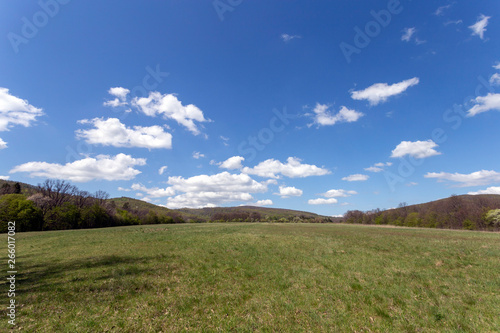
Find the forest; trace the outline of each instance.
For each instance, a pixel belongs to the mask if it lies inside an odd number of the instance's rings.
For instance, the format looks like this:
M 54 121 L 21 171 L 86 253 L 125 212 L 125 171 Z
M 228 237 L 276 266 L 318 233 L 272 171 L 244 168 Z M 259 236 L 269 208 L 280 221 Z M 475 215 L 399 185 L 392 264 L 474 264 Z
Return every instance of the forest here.
M 495 231 L 500 229 L 500 195 L 453 195 L 448 198 L 417 205 L 408 205 L 404 202 L 399 204 L 398 208 L 386 210 L 377 209 L 364 212 L 357 210 L 347 211 L 342 220 L 347 223 L 368 224 L 434 228 L 478 230 L 490 230 Z

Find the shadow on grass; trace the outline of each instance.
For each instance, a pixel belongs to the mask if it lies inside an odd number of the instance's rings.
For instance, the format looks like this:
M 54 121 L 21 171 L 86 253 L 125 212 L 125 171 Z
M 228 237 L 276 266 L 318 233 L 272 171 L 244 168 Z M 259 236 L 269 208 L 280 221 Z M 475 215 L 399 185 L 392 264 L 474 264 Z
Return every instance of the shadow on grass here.
M 149 270 L 141 267 L 140 263 L 146 263 L 149 259 L 129 256 L 108 255 L 108 256 L 91 257 L 68 261 L 63 261 L 33 265 L 26 264 L 19 265 L 19 270 L 16 276 L 16 294 L 20 295 L 28 293 L 44 291 L 54 291 L 63 288 L 71 288 L 68 284 L 74 283 L 80 281 L 96 282 L 100 280 L 115 278 L 121 278 L 131 275 L 139 275 Z M 4 282 L 0 285 L 8 283 Z

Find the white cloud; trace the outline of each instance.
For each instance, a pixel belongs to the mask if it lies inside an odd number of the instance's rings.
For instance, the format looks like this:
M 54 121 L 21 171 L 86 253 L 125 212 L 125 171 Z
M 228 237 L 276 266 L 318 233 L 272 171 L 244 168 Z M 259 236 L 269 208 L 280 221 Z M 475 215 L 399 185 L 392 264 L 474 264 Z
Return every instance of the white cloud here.
M 7 180 L 11 177 L 9 176 L 0 176 L 0 179 L 3 180 Z
M 125 188 L 121 187 L 118 187 L 117 190 L 120 191 L 130 192 L 132 190 L 130 189 Z
M 166 119 L 172 119 L 184 126 L 195 135 L 199 134 L 200 132 L 195 122 L 207 122 L 208 120 L 204 118 L 203 112 L 196 106 L 192 104 L 187 105 L 183 105 L 176 95 L 172 94 L 162 94 L 158 92 L 150 92 L 148 97 L 137 98 L 137 97 L 132 100 L 132 105 L 148 116 L 154 117 L 157 115 L 161 115 Z
M 434 13 L 434 15 L 438 16 L 443 15 L 443 12 L 447 9 L 448 9 L 453 5 L 451 4 L 447 5 L 438 7 Z
M 233 156 L 224 161 L 220 163 L 218 163 L 219 167 L 220 168 L 227 169 L 231 170 L 240 169 L 244 166 L 242 166 L 242 161 L 246 160 L 245 159 L 244 157 L 238 156 Z
M 494 68 L 498 70 L 500 70 L 500 62 L 496 62 L 496 64 L 492 66 Z
M 328 109 L 328 105 L 321 104 L 317 103 L 313 111 L 314 111 L 313 120 L 314 118 L 314 124 L 317 124 L 323 126 L 333 125 L 340 122 L 355 122 L 365 114 L 355 111 L 342 106 L 339 112 L 333 115 Z M 311 126 L 312 124 L 308 125 Z
M 167 170 L 168 166 L 162 166 L 158 171 L 159 175 L 163 175 L 166 170 Z
M 490 77 L 489 82 L 492 85 L 500 85 L 500 75 L 499 73 L 495 73 Z
M 428 41 L 424 40 L 420 40 L 417 36 L 415 39 L 415 43 L 416 45 L 420 45 L 425 43 Z
M 331 204 L 335 204 L 339 201 L 335 198 L 345 197 L 349 197 L 349 196 L 357 194 L 357 192 L 355 191 L 348 191 L 341 189 L 333 189 L 326 192 L 327 193 L 323 193 L 320 195 L 326 197 L 324 198 L 311 199 L 307 202 L 312 205 Z M 352 175 L 355 176 L 362 176 L 364 175 Z M 364 180 L 368 179 L 368 175 L 367 178 L 362 180 Z M 360 180 L 362 179 L 358 179 L 356 180 Z
M 266 200 L 259 200 L 255 203 L 249 205 L 253 206 L 257 206 L 261 207 L 262 206 L 266 206 L 273 205 L 273 201 L 269 199 L 264 199 Z
M 28 101 L 9 94 L 9 89 L 0 87 L 0 131 L 7 131 L 14 125 L 21 125 L 25 127 L 31 126 L 32 122 L 36 121 L 36 117 L 43 115 L 42 109 L 30 105 Z
M 434 149 L 439 146 L 431 140 L 426 141 L 417 141 L 413 142 L 409 141 L 402 141 L 392 152 L 391 158 L 403 157 L 407 155 L 411 156 L 415 158 L 425 158 L 442 154 Z
M 260 163 L 252 168 L 246 167 L 241 171 L 244 173 L 257 175 L 261 177 L 272 178 L 279 178 L 279 174 L 292 178 L 300 178 L 312 176 L 319 176 L 329 174 L 329 170 L 312 165 L 306 164 L 302 164 L 300 159 L 295 157 L 289 157 L 286 164 L 274 159 L 269 159 Z
M 87 130 L 80 129 L 76 131 L 77 138 L 83 139 L 90 144 L 100 144 L 105 146 L 124 147 L 130 148 L 132 147 L 149 148 L 147 149 L 157 148 L 172 149 L 172 135 L 164 131 L 162 127 L 157 125 L 149 127 L 134 126 L 133 128 L 127 127 L 116 118 L 109 118 L 105 120 L 101 118 L 95 118 L 91 120 L 84 119 L 78 122 L 82 124 L 92 124 L 95 128 Z
M 467 194 L 472 195 L 489 194 L 493 194 L 500 195 L 500 187 L 490 187 L 486 189 L 474 192 L 470 192 Z
M 230 139 L 221 135 L 220 138 L 223 142 L 223 143 L 225 146 L 229 146 L 228 142 L 229 140 Z
M 137 191 L 145 192 L 146 193 L 148 198 L 154 198 L 169 197 L 175 195 L 175 191 L 172 187 L 162 188 L 155 187 L 153 188 L 148 188 L 141 184 L 134 183 L 131 187 L 132 190 Z
M 104 105 L 107 106 L 115 107 L 127 105 L 128 103 L 126 100 L 127 95 L 130 93 L 130 90 L 122 87 L 113 87 L 108 90 L 108 94 L 115 96 L 115 99 L 104 102 Z
M 393 164 L 390 162 L 384 163 L 380 162 L 375 164 L 374 165 L 364 169 L 365 170 L 370 172 L 374 172 L 377 173 L 383 171 L 386 166 L 390 166 Z
M 451 24 L 455 24 L 456 25 L 461 24 L 464 22 L 461 20 L 450 20 L 446 22 L 445 21 L 444 26 L 447 26 Z
M 369 177 L 368 175 L 358 174 L 355 174 L 344 177 L 343 176 L 342 180 L 351 182 L 354 181 L 365 181 L 369 179 Z
M 419 84 L 419 77 L 415 77 L 410 79 L 406 80 L 390 85 L 386 83 L 377 83 L 363 90 L 359 91 L 351 91 L 351 97 L 356 100 L 368 100 L 371 105 L 376 105 L 382 102 L 386 102 L 389 97 L 398 95 L 404 92 L 410 87 Z
M 86 182 L 94 180 L 106 180 L 110 181 L 117 180 L 128 180 L 132 179 L 141 172 L 133 168 L 136 164 L 140 166 L 146 164 L 146 159 L 140 158 L 135 158 L 121 153 L 115 156 L 99 155 L 94 158 L 89 157 L 70 163 L 63 165 L 54 163 L 40 162 L 30 162 L 19 165 L 13 168 L 10 173 L 26 172 L 30 174 L 30 177 L 41 177 L 62 179 L 77 182 Z
M 190 208 L 213 207 L 229 202 L 242 201 L 248 202 L 253 200 L 251 193 L 267 192 L 267 185 L 256 181 L 246 174 L 231 174 L 225 171 L 221 173 L 213 175 L 200 175 L 185 179 L 179 176 L 175 177 L 169 177 L 168 184 L 177 192 L 183 193 L 167 199 L 167 207 L 173 209 L 186 207 Z
M 469 27 L 472 31 L 472 35 L 476 35 L 480 37 L 480 39 L 484 39 L 484 33 L 486 30 L 486 26 L 488 25 L 488 21 L 491 17 L 483 15 L 480 15 L 477 22 Z
M 308 204 L 313 205 L 333 204 L 339 203 L 338 202 L 338 200 L 334 198 L 327 198 L 329 199 L 322 198 L 318 198 L 316 199 L 312 199 L 308 200 Z
M 285 33 L 281 35 L 281 39 L 282 38 L 284 42 L 288 42 L 296 38 L 299 38 L 300 40 L 301 36 L 299 35 L 290 35 Z
M 467 111 L 467 116 L 470 117 L 474 116 L 480 113 L 485 112 L 492 110 L 496 110 L 500 111 L 500 93 L 489 93 L 485 96 L 479 96 L 472 100 L 477 104 Z
M 410 28 L 406 28 L 403 30 L 403 34 L 401 38 L 402 42 L 403 41 L 409 42 L 410 41 L 412 36 L 415 34 L 416 30 L 415 26 Z
M 283 198 L 286 198 L 294 196 L 302 196 L 303 192 L 303 191 L 294 187 L 279 186 L 279 193 L 275 193 L 273 194 L 279 195 Z
M 352 195 L 356 195 L 358 193 L 355 191 L 351 191 L 353 190 L 347 191 L 343 189 L 332 189 L 322 194 L 323 197 L 329 198 L 348 197 Z
M 418 185 L 418 183 L 414 182 L 410 182 L 405 185 L 409 187 Z
M 113 87 L 109 89 L 108 93 L 114 96 L 119 98 L 124 101 L 126 100 L 126 96 L 130 93 L 130 90 L 122 87 Z
M 423 176 L 426 178 L 435 178 L 440 182 L 449 181 L 457 183 L 456 187 L 462 187 L 479 186 L 488 185 L 500 182 L 500 173 L 492 170 L 480 170 L 469 174 L 451 173 L 440 172 L 440 173 L 431 172 Z
M 199 152 L 194 151 L 192 156 L 194 159 L 198 159 L 206 157 L 205 156 L 205 155 Z
M 0 149 L 4 149 L 7 148 L 7 142 L 3 141 L 0 137 Z

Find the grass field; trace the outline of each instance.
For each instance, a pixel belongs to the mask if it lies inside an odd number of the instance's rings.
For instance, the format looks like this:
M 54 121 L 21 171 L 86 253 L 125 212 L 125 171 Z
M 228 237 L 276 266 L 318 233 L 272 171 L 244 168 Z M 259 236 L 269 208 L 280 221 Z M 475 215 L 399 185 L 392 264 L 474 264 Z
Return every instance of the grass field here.
M 104 229 L 22 233 L 16 235 L 17 267 L 18 273 L 16 301 L 19 305 L 15 329 L 30 332 L 155 332 L 195 331 L 200 332 L 244 332 L 248 331 L 289 332 L 500 332 L 500 233 L 490 233 L 330 224 L 243 224 L 194 224 L 121 227 Z M 2 300 L 0 330 L 8 330 L 6 311 L 8 286 L 5 279 L 1 282 Z M 7 237 L 4 233 L 1 237 L 3 266 L 7 272 Z

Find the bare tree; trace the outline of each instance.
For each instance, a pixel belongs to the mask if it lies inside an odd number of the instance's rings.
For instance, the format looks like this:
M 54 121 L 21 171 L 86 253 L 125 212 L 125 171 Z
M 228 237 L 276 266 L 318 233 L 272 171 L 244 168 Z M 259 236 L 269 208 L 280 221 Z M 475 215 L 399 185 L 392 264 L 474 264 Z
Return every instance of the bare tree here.
M 99 189 L 96 193 L 95 191 L 94 198 L 97 200 L 98 204 L 102 206 L 105 203 L 108 198 L 109 200 L 109 195 L 107 192 L 100 190 Z
M 73 194 L 79 190 L 68 182 L 61 180 L 48 179 L 42 184 L 38 185 L 39 192 L 44 196 L 49 197 L 52 201 L 52 206 L 59 206 L 66 202 L 70 201 Z

